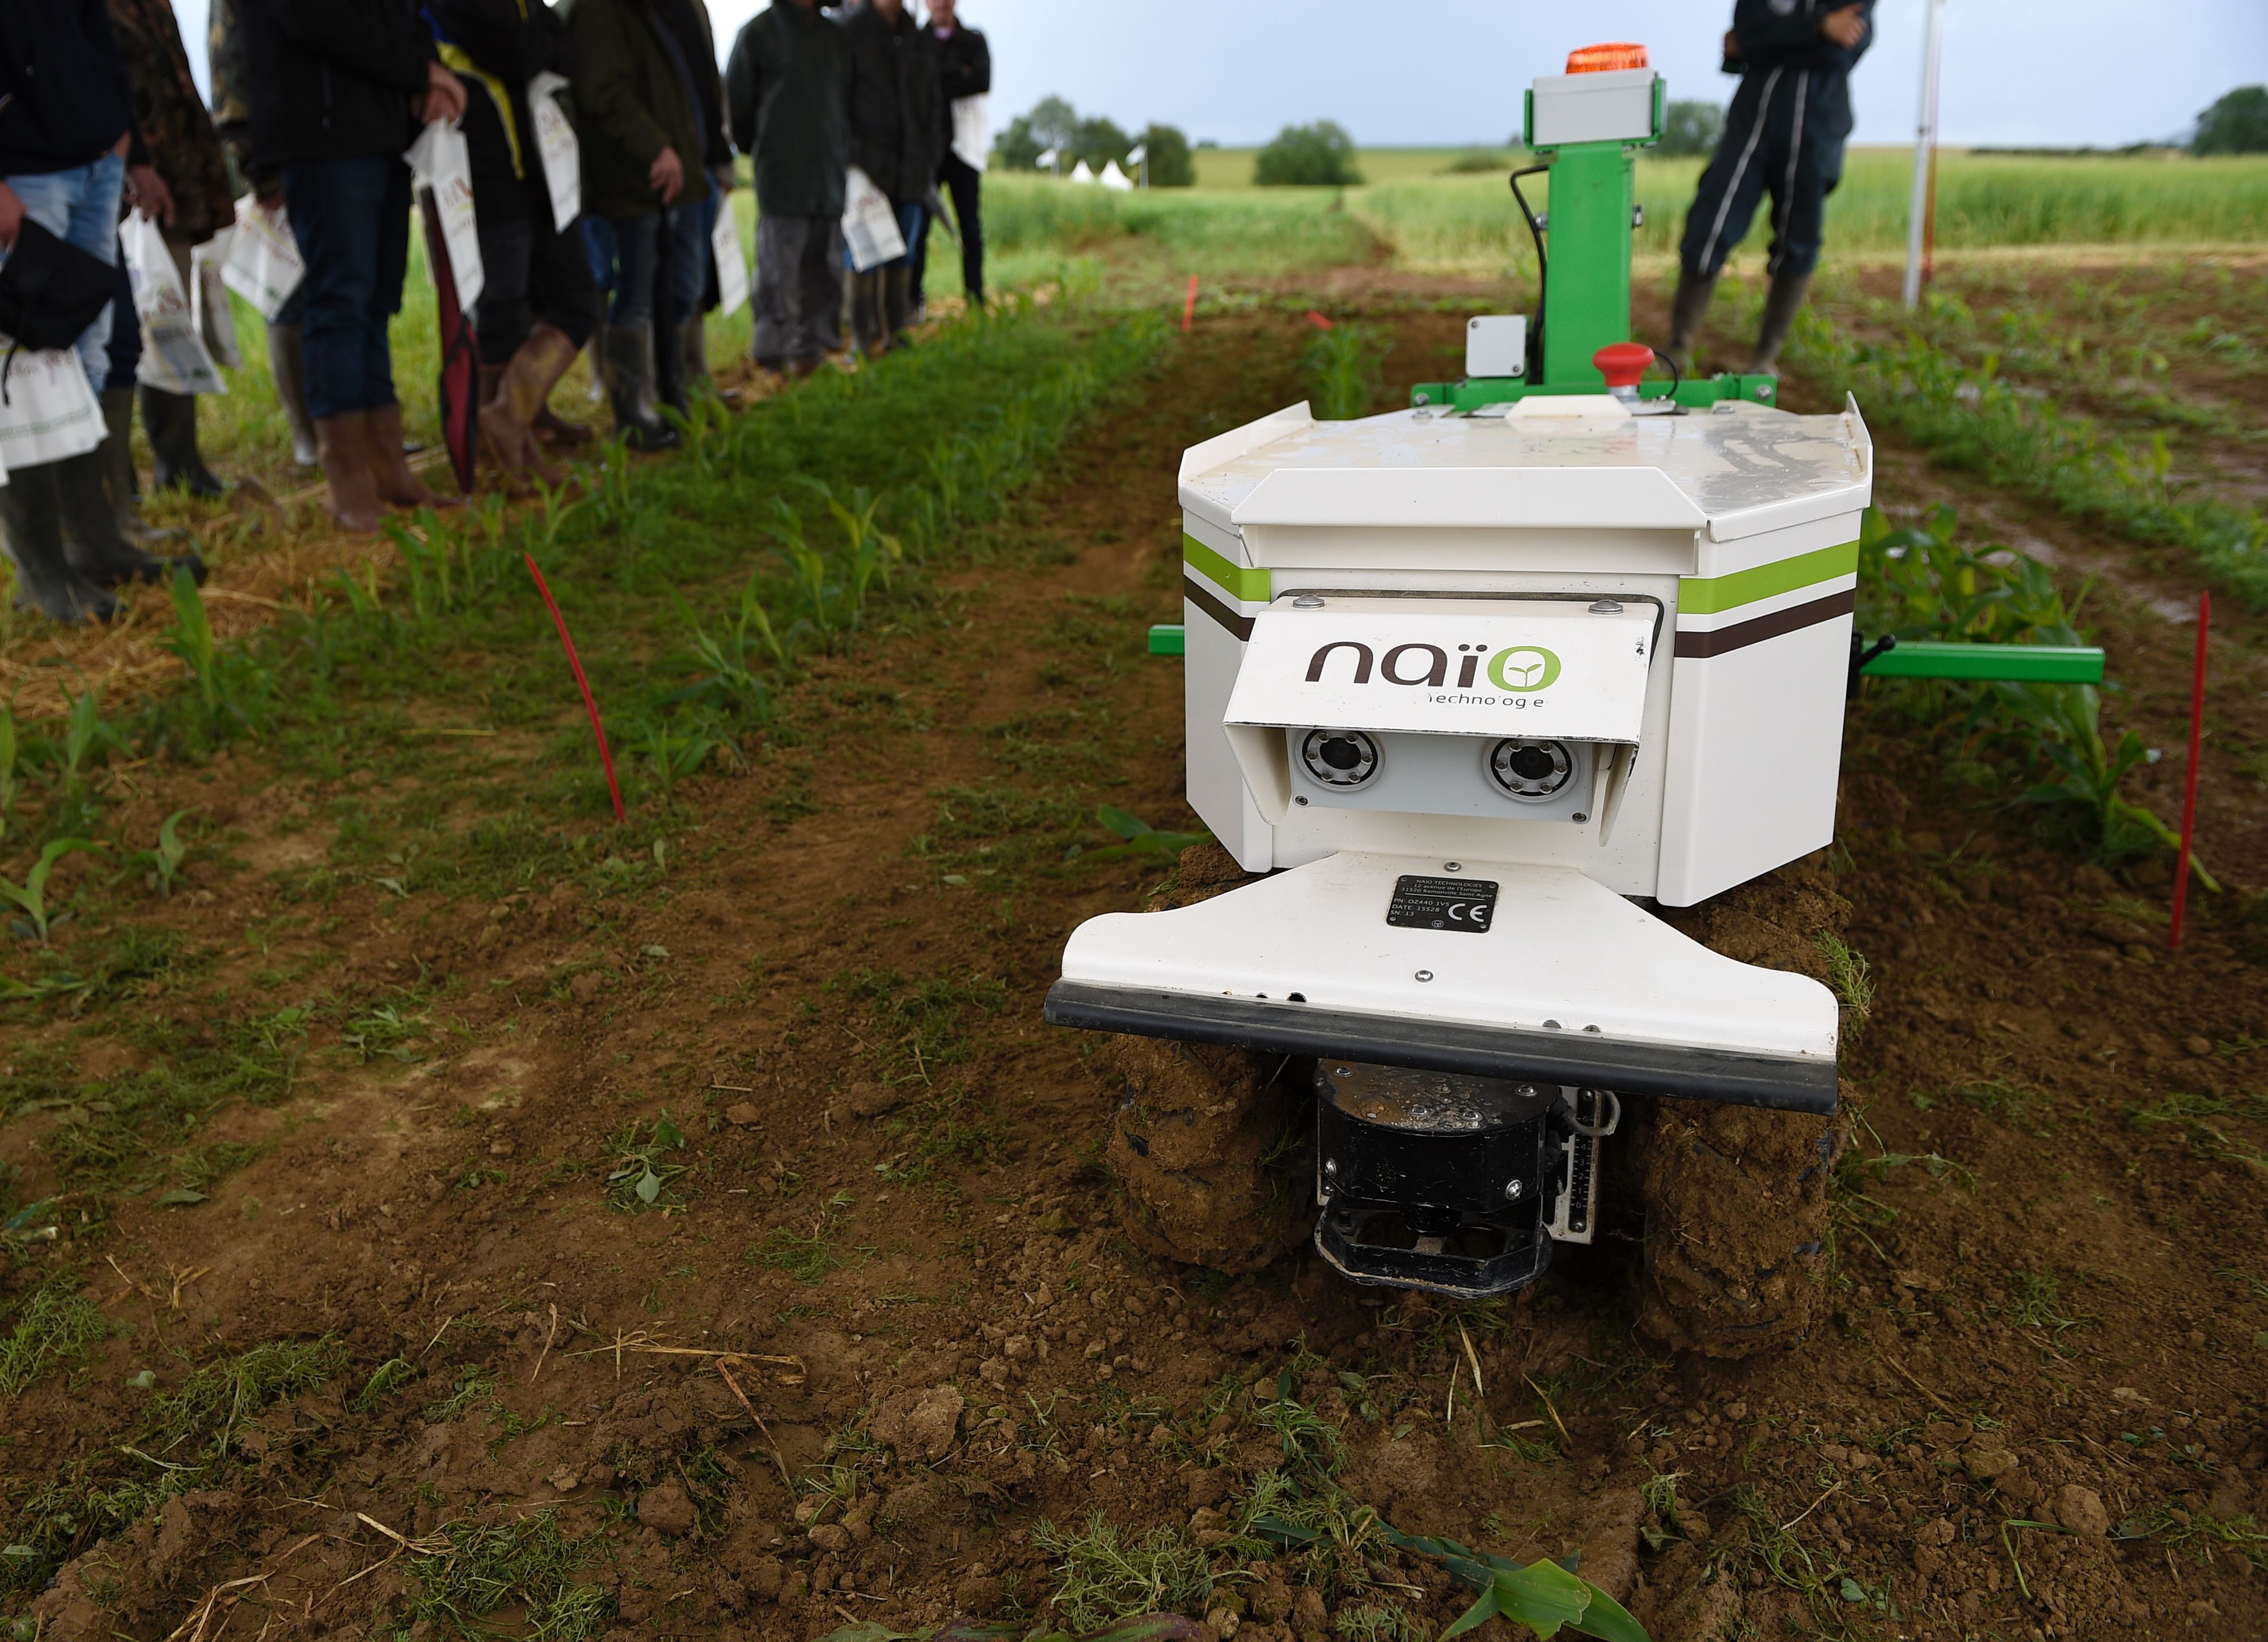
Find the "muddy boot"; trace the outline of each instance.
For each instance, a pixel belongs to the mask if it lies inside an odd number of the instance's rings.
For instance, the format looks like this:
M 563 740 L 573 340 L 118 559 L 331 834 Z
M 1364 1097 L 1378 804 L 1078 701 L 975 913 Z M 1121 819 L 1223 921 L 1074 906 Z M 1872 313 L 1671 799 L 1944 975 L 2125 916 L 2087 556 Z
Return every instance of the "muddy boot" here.
M 409 465 L 403 442 L 402 420 L 399 402 L 372 409 L 364 413 L 367 455 L 376 495 L 386 504 L 398 507 L 449 509 L 463 505 L 462 497 L 446 497 L 426 487 Z
M 534 436 L 534 424 L 541 407 L 576 356 L 573 345 L 564 334 L 548 325 L 537 325 L 498 374 L 494 394 L 481 408 L 482 435 L 507 476 L 531 474 L 546 484 L 558 483 L 558 475 L 549 467 Z
M 1672 306 L 1670 333 L 1663 355 L 1682 376 L 1692 373 L 1693 340 L 1709 308 L 1716 282 L 1715 276 L 1697 274 L 1681 268 Z
M 63 527 L 66 563 L 80 576 L 101 587 L 115 587 L 137 580 L 154 584 L 168 579 L 175 568 L 187 568 L 200 585 L 205 578 L 205 565 L 194 551 L 179 559 L 160 558 L 145 552 L 120 534 L 105 484 L 106 447 L 99 447 L 47 466 L 52 473 Z
M 705 315 L 697 313 L 681 327 L 684 379 L 690 391 L 712 391 L 714 383 L 706 363 Z
M 883 283 L 884 315 L 891 347 L 904 345 L 908 340 L 907 334 L 916 322 L 912 298 L 912 268 L 909 262 L 885 270 Z
M 187 531 L 151 526 L 140 515 L 138 488 L 130 445 L 136 393 L 130 388 L 106 389 L 100 396 L 108 435 L 99 448 L 103 489 L 117 534 L 135 547 L 146 551 L 163 542 L 189 541 Z
M 849 276 L 852 342 L 857 354 L 863 358 L 873 358 L 888 350 L 889 341 L 886 309 L 886 273 L 878 269 L 864 273 L 854 273 Z
M 1777 359 L 1805 298 L 1811 276 L 1808 273 L 1782 273 L 1773 276 L 1766 298 L 1759 333 L 1750 360 L 1744 369 L 1747 374 L 1770 374 L 1775 371 Z
M 317 438 L 319 458 L 327 482 L 326 511 L 346 531 L 366 534 L 378 530 L 381 512 L 372 470 L 366 414 L 351 412 L 313 423 Z
M 13 469 L 0 490 L 0 535 L 17 573 L 17 607 L 35 609 L 58 622 L 73 623 L 90 618 L 106 622 L 116 612 L 116 603 L 106 592 L 71 569 L 64 552 L 55 463 Z
M 197 448 L 195 394 L 173 394 L 144 385 L 139 389 L 142 419 L 155 457 L 154 488 L 162 489 L 180 487 L 198 497 L 217 497 L 225 493 L 225 487 L 205 466 Z
M 267 331 L 270 368 L 279 403 L 291 431 L 294 463 L 303 468 L 314 468 L 320 460 L 316 431 L 306 405 L 304 383 L 303 333 L 300 326 L 269 324 Z
M 675 431 L 664 424 L 644 403 L 644 391 L 652 351 L 650 325 L 608 326 L 601 333 L 603 377 L 617 433 L 631 450 L 646 452 L 674 449 L 682 442 Z

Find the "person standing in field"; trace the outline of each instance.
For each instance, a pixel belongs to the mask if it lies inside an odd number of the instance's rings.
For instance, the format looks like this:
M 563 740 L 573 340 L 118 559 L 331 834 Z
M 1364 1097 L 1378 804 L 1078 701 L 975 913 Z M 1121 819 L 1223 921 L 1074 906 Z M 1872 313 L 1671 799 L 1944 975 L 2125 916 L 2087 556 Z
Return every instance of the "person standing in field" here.
M 573 77 L 576 55 L 565 26 L 542 0 L 426 0 L 441 60 L 462 82 L 468 101 L 463 123 L 473 182 L 476 231 L 484 278 L 474 320 L 480 360 L 480 432 L 505 475 L 529 475 L 556 483 L 534 437 L 540 426 L 565 427 L 568 440 L 587 436 L 585 431 L 546 417 L 550 392 L 598 328 L 601 304 L 577 221 L 556 222 L 528 87 L 539 73 Z
M 138 127 L 172 197 L 173 211 L 159 227 L 185 291 L 192 290 L 191 249 L 233 225 L 234 208 L 225 161 L 211 121 L 195 85 L 170 0 L 108 0 L 111 21 L 131 84 Z M 218 497 L 225 488 L 204 464 L 197 446 L 197 398 L 143 385 L 138 392 L 143 421 L 155 460 L 154 485 L 158 489 L 179 487 L 202 497 Z M 102 394 L 107 421 L 115 437 L 130 430 L 132 404 L 123 384 L 111 383 Z M 130 488 L 132 472 L 129 460 L 123 471 Z
M 851 44 L 852 77 L 849 112 L 851 159 L 891 202 L 909 252 L 851 278 L 853 325 L 861 350 L 871 356 L 887 350 L 911 324 L 911 247 L 919 237 L 925 202 L 932 193 L 944 141 L 945 110 L 934 41 L 909 16 L 903 0 L 861 0 L 844 13 L 843 26 Z
M 752 355 L 761 369 L 806 376 L 839 347 L 843 248 L 841 227 L 849 154 L 848 108 L 851 77 L 850 47 L 846 33 L 821 16 L 815 0 L 777 0 L 739 31 L 725 75 L 731 135 L 738 148 L 751 158 L 758 208 Z
M 425 487 L 408 466 L 391 362 L 388 323 L 401 307 L 409 254 L 411 179 L 403 154 L 426 122 L 460 119 L 466 95 L 456 77 L 438 62 L 431 38 L 409 0 L 238 0 L 254 164 L 281 170 L 289 220 L 306 269 L 303 346 L 306 394 L 332 517 L 349 531 L 376 530 L 382 506 L 458 506 Z
M 681 328 L 698 309 L 706 254 L 701 206 L 710 195 L 700 104 L 684 53 L 652 0 L 565 0 L 561 9 L 574 40 L 578 70 L 573 90 L 585 216 L 602 220 L 614 265 L 613 299 L 600 345 L 601 371 L 618 434 L 636 451 L 674 449 L 681 437 L 658 417 L 647 393 L 681 415 L 688 407 Z
M 932 0 L 928 7 L 928 32 L 935 42 L 943 105 L 942 148 L 937 175 L 938 187 L 950 195 L 960 242 L 964 291 L 972 307 L 981 309 L 983 302 L 983 253 L 981 215 L 982 156 L 964 156 L 954 146 L 957 117 L 968 100 L 989 95 L 992 71 L 984 33 L 959 24 L 956 0 Z M 924 277 L 927 245 L 932 224 L 926 210 L 911 254 L 911 306 L 917 320 L 925 311 Z
M 689 385 L 709 383 L 705 348 L 705 313 L 721 304 L 712 254 L 713 232 L 733 185 L 733 152 L 726 125 L 725 99 L 711 21 L 703 0 L 657 0 L 657 17 L 665 27 L 666 40 L 676 46 L 699 120 L 702 151 L 697 160 L 711 187 L 698 208 L 700 237 L 692 278 L 697 289 L 693 305 L 674 332 L 660 339 L 664 346 L 674 340 L 682 352 L 684 380 Z M 665 259 L 673 253 L 676 241 L 664 240 Z
M 1736 0 L 1733 27 L 1725 37 L 1725 69 L 1742 76 L 1714 155 L 1704 173 L 1680 242 L 1680 270 L 1666 353 L 1683 372 L 1690 366 L 1693 338 L 1706 313 L 1716 281 L 1730 252 L 1746 234 L 1762 195 L 1771 195 L 1772 237 L 1767 265 L 1771 281 L 1756 344 L 1744 370 L 1759 374 L 1771 371 L 1805 295 L 1822 248 L 1825 200 L 1840 180 L 1845 145 L 1853 122 L 1848 83 L 1851 70 L 1873 40 L 1870 0 Z
M 13 252 L 28 222 L 111 269 L 118 261 L 121 197 L 162 221 L 173 216 L 174 203 L 136 128 L 130 84 L 103 0 L 42 0 L 0 5 L 0 262 Z M 116 605 L 105 588 L 147 573 L 155 562 L 118 539 L 104 484 L 106 455 L 99 445 L 70 458 L 12 466 L 0 489 L 0 536 L 16 569 L 18 600 L 60 622 L 109 619 Z M 75 342 L 75 367 L 86 372 L 89 394 L 107 378 L 114 300 L 102 306 Z
M 250 98 L 246 85 L 243 42 L 237 18 L 239 5 L 254 0 L 211 0 L 207 38 L 212 114 L 216 133 L 241 188 L 251 194 L 256 204 L 271 211 L 283 206 L 283 181 L 279 170 L 254 166 L 250 141 Z M 306 409 L 302 346 L 304 285 L 291 293 L 264 328 L 270 376 L 290 432 L 294 463 L 302 468 L 316 467 L 319 458 L 315 433 Z

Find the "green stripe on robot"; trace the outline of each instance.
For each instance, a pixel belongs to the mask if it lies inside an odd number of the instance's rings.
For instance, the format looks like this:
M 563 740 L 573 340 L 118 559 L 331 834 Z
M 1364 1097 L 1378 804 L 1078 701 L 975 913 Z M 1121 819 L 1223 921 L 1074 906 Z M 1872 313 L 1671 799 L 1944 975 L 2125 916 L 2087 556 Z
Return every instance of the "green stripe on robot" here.
M 1185 531 L 1184 535 L 1184 563 L 1241 602 L 1266 603 L 1271 597 L 1271 573 L 1269 570 L 1242 567 L 1235 564 Z
M 1718 577 L 1680 578 L 1678 608 L 1680 615 L 1711 615 L 1850 576 L 1856 572 L 1858 544 L 1855 541 Z

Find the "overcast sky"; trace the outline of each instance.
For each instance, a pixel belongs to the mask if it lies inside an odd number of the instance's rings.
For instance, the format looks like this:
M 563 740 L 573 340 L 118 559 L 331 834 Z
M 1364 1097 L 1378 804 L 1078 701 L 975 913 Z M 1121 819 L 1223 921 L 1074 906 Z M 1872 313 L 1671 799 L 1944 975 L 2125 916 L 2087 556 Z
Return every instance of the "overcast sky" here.
M 1500 144 L 1519 126 L 1521 90 L 1535 74 L 1557 70 L 1571 47 L 1609 38 L 1646 41 L 1674 96 L 1725 100 L 1734 83 L 1717 73 L 1717 42 L 1731 9 L 1690 0 L 1594 0 L 1546 6 L 1527 0 L 1308 0 L 1295 5 L 1226 0 L 964 0 L 963 20 L 987 32 L 996 65 L 994 127 L 1051 92 L 1131 128 L 1159 120 L 1233 146 L 1263 141 L 1285 123 L 1334 118 L 1365 145 Z M 2183 134 L 2200 110 L 2235 85 L 2268 82 L 2268 4 L 2260 0 L 1945 0 L 1944 140 L 1957 144 L 2113 145 Z M 1913 135 L 1925 0 L 1880 0 L 1877 41 L 1853 79 L 1859 143 L 1903 143 Z M 174 0 L 194 66 L 203 81 L 206 0 Z M 709 0 L 722 56 L 737 28 L 768 0 Z

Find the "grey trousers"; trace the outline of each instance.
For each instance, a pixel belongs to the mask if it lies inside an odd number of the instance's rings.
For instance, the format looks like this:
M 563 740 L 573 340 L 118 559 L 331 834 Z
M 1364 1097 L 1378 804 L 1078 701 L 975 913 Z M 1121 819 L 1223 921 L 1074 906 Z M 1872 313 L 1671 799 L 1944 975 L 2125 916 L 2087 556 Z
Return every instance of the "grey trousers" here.
M 757 224 L 752 354 L 761 366 L 779 370 L 792 364 L 809 364 L 840 349 L 844 250 L 838 218 L 765 216 Z

